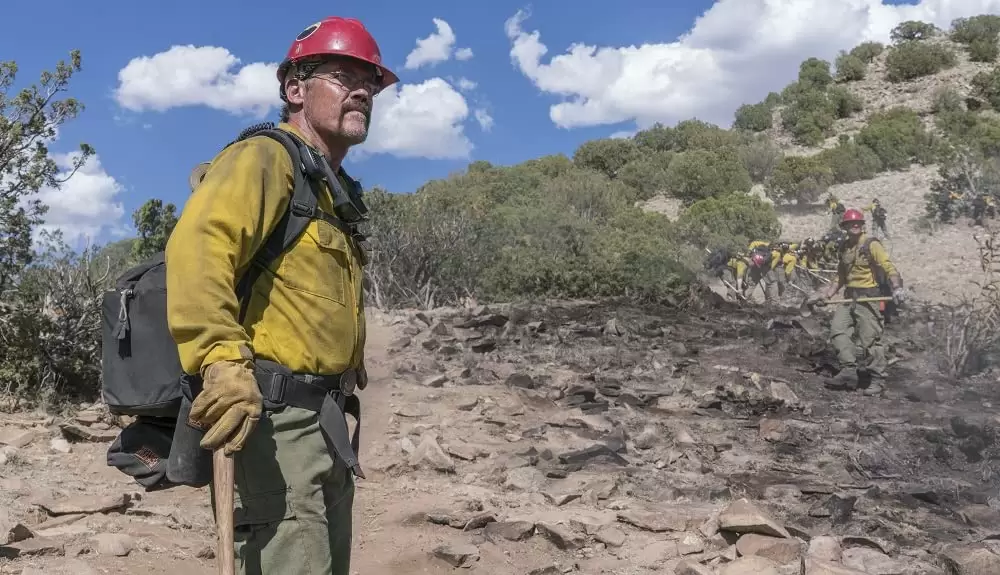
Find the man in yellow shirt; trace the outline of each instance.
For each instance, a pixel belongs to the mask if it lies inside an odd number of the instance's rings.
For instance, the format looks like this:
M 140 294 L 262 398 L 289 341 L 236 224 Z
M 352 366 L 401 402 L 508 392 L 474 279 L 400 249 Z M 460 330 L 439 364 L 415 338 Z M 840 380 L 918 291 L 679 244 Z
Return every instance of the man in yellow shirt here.
M 358 190 L 340 166 L 350 147 L 367 139 L 374 95 L 399 79 L 382 64 L 378 45 L 359 20 L 331 16 L 306 28 L 296 38 L 277 72 L 284 108 L 278 129 L 298 139 L 303 162 L 312 165 L 309 177 L 319 210 L 304 209 L 298 197 L 300 173 L 283 145 L 269 137 L 249 137 L 229 145 L 212 160 L 184 209 L 166 247 L 167 320 L 186 374 L 202 376 L 203 386 L 191 405 L 189 423 L 206 431 L 200 447 L 223 450 L 234 457 L 236 489 L 235 521 L 237 566 L 239 574 L 301 574 L 350 575 L 354 475 L 363 476 L 356 454 L 357 435 L 346 445 L 345 406 L 358 404 L 354 392 L 367 384 L 364 366 L 365 325 L 362 284 L 364 255 L 351 226 L 343 189 Z M 252 259 L 274 232 L 281 234 L 288 213 L 308 217 L 308 225 L 292 246 L 261 270 Z M 236 296 L 236 281 L 250 270 L 259 271 L 242 307 Z
M 884 326 L 883 306 L 878 302 L 853 302 L 840 305 L 835 309 L 831 323 L 831 338 L 838 355 L 840 370 L 829 385 L 833 388 L 854 388 L 866 373 L 870 378 L 870 383 L 864 391 L 865 395 L 878 395 L 882 393 L 887 370 L 887 362 L 882 341 Z M 882 296 L 877 274 L 883 274 L 892 287 L 892 297 L 898 306 L 905 298 L 902 279 L 885 249 L 879 241 L 866 236 L 864 229 L 865 222 L 863 213 L 855 209 L 847 209 L 840 225 L 849 234 L 839 253 L 838 280 L 817 297 L 830 299 L 845 287 L 845 297 L 851 299 Z M 858 365 L 858 346 L 867 364 L 861 369 Z

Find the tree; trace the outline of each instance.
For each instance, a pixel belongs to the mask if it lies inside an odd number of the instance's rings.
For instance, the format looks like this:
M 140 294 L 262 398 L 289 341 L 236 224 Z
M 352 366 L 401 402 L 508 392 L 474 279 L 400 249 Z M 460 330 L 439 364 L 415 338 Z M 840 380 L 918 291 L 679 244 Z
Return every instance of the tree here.
M 69 170 L 61 173 L 59 167 L 49 154 L 47 145 L 55 139 L 59 126 L 74 118 L 83 110 L 84 106 L 74 98 L 57 99 L 58 95 L 67 91 L 72 75 L 81 69 L 81 58 L 79 50 L 72 50 L 69 62 L 59 61 L 54 72 L 42 71 L 39 82 L 23 89 L 15 95 L 10 94 L 19 68 L 14 61 L 0 62 L 0 296 L 11 286 L 21 269 L 32 261 L 31 232 L 41 221 L 47 207 L 34 197 L 44 187 L 56 188 L 69 179 L 95 152 L 87 143 L 80 144 L 80 153 L 74 156 Z
M 132 256 L 135 261 L 142 261 L 156 253 L 164 250 L 168 239 L 177 222 L 174 204 L 170 203 L 164 205 L 160 199 L 149 199 L 133 213 L 133 221 L 138 236 L 132 247 Z

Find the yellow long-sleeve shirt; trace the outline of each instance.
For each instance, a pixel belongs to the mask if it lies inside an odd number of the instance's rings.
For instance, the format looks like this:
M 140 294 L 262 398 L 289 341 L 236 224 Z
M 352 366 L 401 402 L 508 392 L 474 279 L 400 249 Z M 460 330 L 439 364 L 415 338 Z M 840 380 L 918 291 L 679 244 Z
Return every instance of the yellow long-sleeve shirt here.
M 839 273 L 841 285 L 855 289 L 861 289 L 874 288 L 878 286 L 872 267 L 872 263 L 881 268 L 889 279 L 894 278 L 898 280 L 900 276 L 883 245 L 878 241 L 872 241 L 869 245 L 871 256 L 871 262 L 860 249 L 867 239 L 867 234 L 862 234 L 856 244 L 844 247 L 840 254 Z
M 234 290 L 238 280 L 288 207 L 293 187 L 292 163 L 282 144 L 267 137 L 254 137 L 234 144 L 217 154 L 203 180 L 187 202 L 166 247 L 167 318 L 169 327 L 176 342 L 184 371 L 194 374 L 216 361 L 244 358 L 246 352 L 282 364 L 296 372 L 331 374 L 362 366 L 366 330 L 363 308 L 362 271 L 358 249 L 339 228 L 323 220 L 313 220 L 294 246 L 271 263 L 254 285 L 244 324 L 238 322 L 239 304 Z M 319 199 L 319 208 L 328 214 L 335 213 L 329 188 Z M 303 136 L 292 125 L 281 123 L 278 128 Z

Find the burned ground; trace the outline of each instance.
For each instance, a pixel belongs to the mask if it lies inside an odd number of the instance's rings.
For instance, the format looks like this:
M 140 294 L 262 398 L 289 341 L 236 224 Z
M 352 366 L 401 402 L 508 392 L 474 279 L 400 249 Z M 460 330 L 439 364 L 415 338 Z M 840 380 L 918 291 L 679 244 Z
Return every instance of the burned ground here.
M 931 315 L 919 309 L 909 310 L 886 332 L 892 367 L 887 396 L 875 399 L 822 386 L 835 360 L 825 341 L 827 318 L 820 313 L 804 319 L 793 309 L 742 308 L 713 299 L 711 304 L 685 308 L 635 307 L 613 302 L 574 302 L 384 314 L 372 322 L 379 343 L 371 358 L 375 381 L 366 401 L 363 464 L 369 479 L 358 483 L 355 569 L 360 573 L 448 573 L 459 565 L 480 573 L 759 573 L 980 574 L 1000 572 L 994 541 L 1000 534 L 997 392 L 993 376 L 983 375 L 958 382 L 935 374 L 937 342 L 930 336 Z M 51 503 L 86 494 L 98 499 L 138 490 L 113 470 L 101 469 L 104 443 L 74 443 L 71 454 L 58 453 L 41 439 L 60 427 L 51 422 L 34 428 L 7 426 L 7 432 L 30 429 L 39 437 L 10 452 L 13 462 L 0 467 L 12 523 L 28 530 L 5 548 L 15 559 L 0 567 L 1 573 L 80 572 L 80 563 L 103 573 L 163 573 L 182 568 L 191 574 L 211 573 L 212 528 L 205 491 L 179 488 L 117 500 L 110 510 L 74 513 L 73 529 L 52 525 Z M 51 464 L 75 459 L 93 476 L 71 477 Z M 125 534 L 128 555 L 112 547 L 109 534 Z M 50 544 L 47 551 L 32 550 L 31 542 Z

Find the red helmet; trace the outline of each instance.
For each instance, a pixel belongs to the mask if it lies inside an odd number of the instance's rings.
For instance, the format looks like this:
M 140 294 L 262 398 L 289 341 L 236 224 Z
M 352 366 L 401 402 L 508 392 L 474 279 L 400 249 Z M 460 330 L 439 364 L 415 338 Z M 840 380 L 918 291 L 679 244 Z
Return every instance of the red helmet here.
M 865 220 L 863 213 L 859 210 L 851 208 L 853 209 L 847 209 L 842 216 L 841 225 L 850 222 L 859 222 L 863 224 Z
M 758 252 L 751 255 L 751 261 L 754 266 L 759 267 L 763 267 L 766 262 L 766 258 L 764 254 Z
M 374 65 L 381 81 L 380 90 L 385 88 L 399 80 L 395 74 L 383 65 L 380 50 L 375 40 L 360 21 L 354 18 L 328 17 L 309 26 L 300 32 L 290 47 L 285 58 L 278 67 L 277 77 L 282 86 L 281 91 L 284 97 L 284 78 L 290 67 L 298 61 L 312 57 L 333 56 L 345 56 L 355 58 Z

